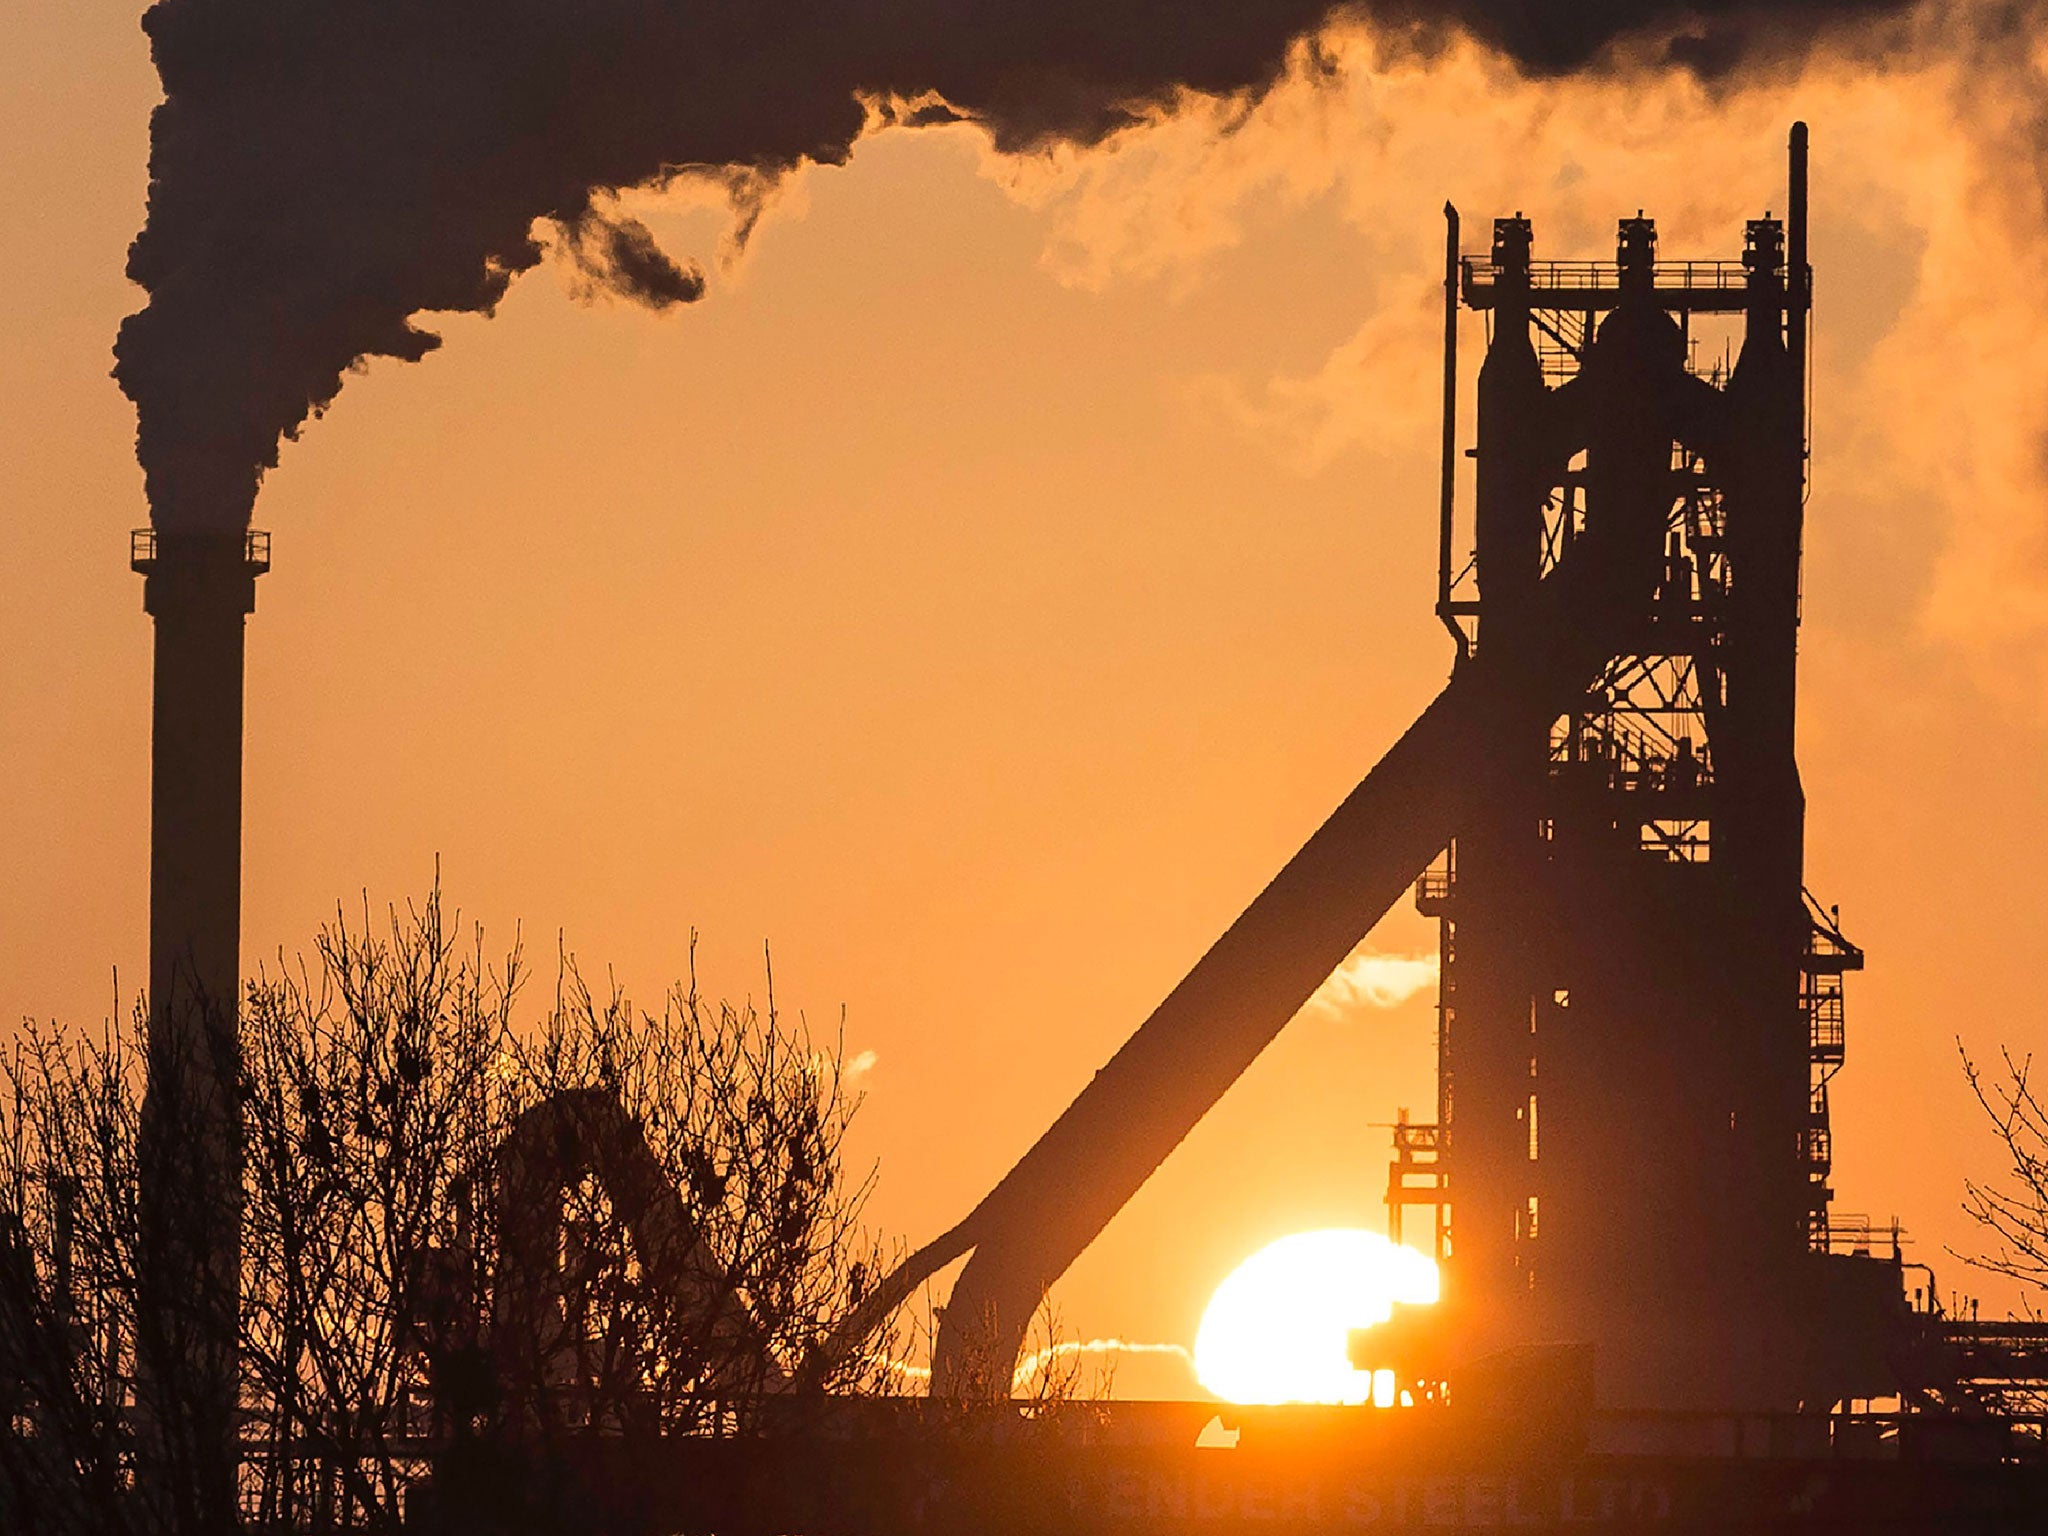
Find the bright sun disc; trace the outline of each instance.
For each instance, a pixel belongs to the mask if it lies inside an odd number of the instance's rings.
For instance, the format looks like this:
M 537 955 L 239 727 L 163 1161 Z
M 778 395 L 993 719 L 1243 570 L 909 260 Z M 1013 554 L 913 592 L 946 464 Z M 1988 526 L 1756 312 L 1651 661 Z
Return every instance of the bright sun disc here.
M 1229 1401 L 1244 1403 L 1292 1402 L 1354 1404 L 1392 1401 L 1392 1374 L 1384 1371 L 1376 1395 L 1374 1373 L 1353 1368 L 1348 1357 L 1350 1333 L 1388 1320 L 1395 1302 L 1432 1303 L 1439 1297 L 1437 1266 L 1426 1256 L 1364 1229 L 1328 1229 L 1284 1236 L 1248 1258 L 1218 1287 L 1202 1318 L 1193 1350 L 1196 1373 L 1203 1387 Z

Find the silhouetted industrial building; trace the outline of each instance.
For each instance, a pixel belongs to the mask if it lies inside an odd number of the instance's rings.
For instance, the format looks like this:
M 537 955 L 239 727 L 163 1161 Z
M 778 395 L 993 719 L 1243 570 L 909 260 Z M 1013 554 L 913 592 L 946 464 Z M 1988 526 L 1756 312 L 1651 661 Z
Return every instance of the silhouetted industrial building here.
M 1448 207 L 1439 614 L 1455 645 L 1445 689 L 986 1199 L 882 1282 L 820 1353 L 854 1351 L 940 1267 L 969 1258 L 938 1323 L 932 1402 L 830 1403 L 777 1376 L 768 1433 L 641 1442 L 591 1432 L 544 1445 L 460 1435 L 416 1450 L 440 1459 L 428 1518 L 460 1530 L 495 1499 L 518 1529 L 546 1520 L 625 1530 L 1097 1530 L 1519 1523 L 1545 1529 L 1865 1529 L 1886 1516 L 1927 1531 L 1962 1497 L 1971 1530 L 2033 1530 L 2045 1479 L 2040 1421 L 1986 1414 L 1976 1385 L 2048 1381 L 2048 1330 L 1946 1319 L 1930 1291 L 1913 1301 L 1899 1244 L 1835 1252 L 1827 1091 L 1844 1053 L 1842 979 L 1863 957 L 1804 884 L 1804 801 L 1794 752 L 1809 312 L 1804 127 L 1794 133 L 1788 217 L 1750 220 L 1739 260 L 1663 260 L 1648 216 L 1621 219 L 1614 261 L 1541 262 L 1530 220 L 1496 219 L 1487 255 L 1465 256 Z M 1424 1408 L 1410 1414 L 1253 1412 L 1233 1460 L 1195 1449 L 1188 1405 L 1123 1405 L 1074 1423 L 1030 1422 L 1001 1397 L 1044 1294 L 1387 911 L 1410 892 L 1442 928 L 1437 1117 L 1399 1126 L 1387 1198 L 1394 1226 L 1426 1209 L 1446 1280 L 1443 1303 L 1360 1340 L 1359 1364 L 1396 1367 Z M 238 990 L 242 638 L 268 541 L 161 529 L 136 539 L 156 636 L 151 895 L 151 1105 L 199 1106 L 200 1141 L 177 1166 L 223 1198 L 172 1201 L 160 1180 L 143 1202 L 203 1212 L 164 1260 L 201 1288 L 202 1432 L 233 1435 L 238 1145 L 224 1081 Z M 517 1203 L 545 1216 L 565 1180 L 638 1164 L 610 1105 L 545 1106 L 508 1146 Z M 559 1222 L 540 1221 L 495 1283 L 505 1315 L 554 1303 Z M 1460 517 L 1460 307 L 1486 315 L 1469 517 Z M 1880 1420 L 1834 1410 L 1891 1395 L 1933 1413 Z
M 1795 141 L 1789 221 L 1750 220 L 1740 261 L 1660 261 L 1651 218 L 1621 219 L 1614 262 L 1539 262 L 1530 220 L 1495 219 L 1490 254 L 1459 259 L 1446 280 L 1491 326 L 1479 375 L 1472 558 L 1442 571 L 1439 611 L 1464 658 L 1531 645 L 1537 586 L 1586 544 L 1603 543 L 1626 597 L 1600 624 L 1601 664 L 1569 705 L 1511 742 L 1492 795 L 1474 806 L 1417 896 L 1442 935 L 1437 1186 L 1428 1197 L 1449 1202 L 1445 1317 L 1462 1355 L 1555 1340 L 1593 1345 L 1601 1400 L 1630 1407 L 1815 1408 L 1897 1390 L 1883 1354 L 1906 1318 L 1897 1280 L 1884 1295 L 1868 1257 L 1829 1254 L 1829 1079 L 1843 1059 L 1842 975 L 1862 958 L 1803 884 L 1804 801 L 1793 749 L 1805 454 L 1807 269 L 1803 141 Z M 1447 378 L 1455 367 L 1455 313 L 1447 316 Z
M 1044 1292 L 1408 887 L 1442 928 L 1437 1120 L 1397 1127 L 1389 1216 L 1431 1207 L 1445 1301 L 1363 1345 L 1422 1389 L 1503 1381 L 1571 1359 L 1606 1408 L 1824 1412 L 1837 1403 L 1958 1386 L 1954 1330 L 1929 1295 L 1916 1316 L 1901 1253 L 1831 1252 L 1829 1082 L 1844 1058 L 1843 978 L 1863 957 L 1804 884 L 1804 801 L 1793 747 L 1807 436 L 1806 138 L 1792 134 L 1788 217 L 1750 220 L 1739 259 L 1662 260 L 1650 217 L 1620 219 L 1614 261 L 1539 262 L 1529 219 L 1496 219 L 1487 255 L 1461 254 L 1457 213 L 1447 206 L 1439 614 L 1456 645 L 1444 691 L 980 1206 L 908 1262 L 874 1300 L 875 1316 L 941 1265 L 971 1252 L 938 1333 L 937 1390 L 964 1395 L 1003 1375 Z M 1469 515 L 1461 514 L 1458 345 L 1460 306 L 1486 315 Z

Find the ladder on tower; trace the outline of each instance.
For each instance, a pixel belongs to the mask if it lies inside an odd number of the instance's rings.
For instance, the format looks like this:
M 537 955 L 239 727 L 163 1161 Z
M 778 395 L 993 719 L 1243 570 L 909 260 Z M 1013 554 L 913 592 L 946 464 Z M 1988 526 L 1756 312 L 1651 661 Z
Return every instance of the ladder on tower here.
M 1825 1252 L 1829 1245 L 1829 1209 L 1832 1148 L 1828 1086 L 1846 1057 L 1844 974 L 1862 969 L 1865 955 L 1840 930 L 1838 908 L 1823 908 L 1810 892 L 1805 892 L 1808 932 L 1801 967 L 1801 1003 L 1807 1026 L 1809 1070 L 1809 1102 L 1807 1120 L 1802 1136 L 1802 1159 L 1807 1182 L 1806 1220 L 1809 1246 Z

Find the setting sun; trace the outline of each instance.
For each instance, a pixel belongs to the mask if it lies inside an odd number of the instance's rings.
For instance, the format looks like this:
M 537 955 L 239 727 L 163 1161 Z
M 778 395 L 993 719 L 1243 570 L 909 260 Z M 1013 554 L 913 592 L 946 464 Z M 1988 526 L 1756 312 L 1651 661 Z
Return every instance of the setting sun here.
M 1392 1373 L 1359 1370 L 1349 1362 L 1349 1334 L 1389 1320 L 1394 1303 L 1432 1303 L 1438 1298 L 1438 1269 L 1427 1256 L 1363 1229 L 1325 1229 L 1282 1237 L 1245 1260 L 1217 1289 L 1204 1314 L 1195 1340 L 1195 1369 L 1204 1388 L 1233 1402 L 1391 1403 Z

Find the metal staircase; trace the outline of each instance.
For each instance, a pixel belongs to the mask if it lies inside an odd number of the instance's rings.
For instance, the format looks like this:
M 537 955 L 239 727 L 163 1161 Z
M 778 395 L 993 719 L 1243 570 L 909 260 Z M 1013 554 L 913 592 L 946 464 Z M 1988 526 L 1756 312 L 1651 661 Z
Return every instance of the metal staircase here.
M 1804 893 L 1810 928 L 1801 967 L 1800 1001 L 1807 1024 L 1809 1071 L 1809 1103 L 1807 1123 L 1802 1135 L 1802 1154 L 1808 1182 L 1807 1217 L 1809 1246 L 1824 1253 L 1830 1247 L 1828 1205 L 1833 1193 L 1828 1184 L 1832 1166 L 1828 1085 L 1845 1060 L 1846 1031 L 1843 976 L 1863 968 L 1865 954 L 1839 931 L 1838 909 L 1824 909 L 1810 892 Z

